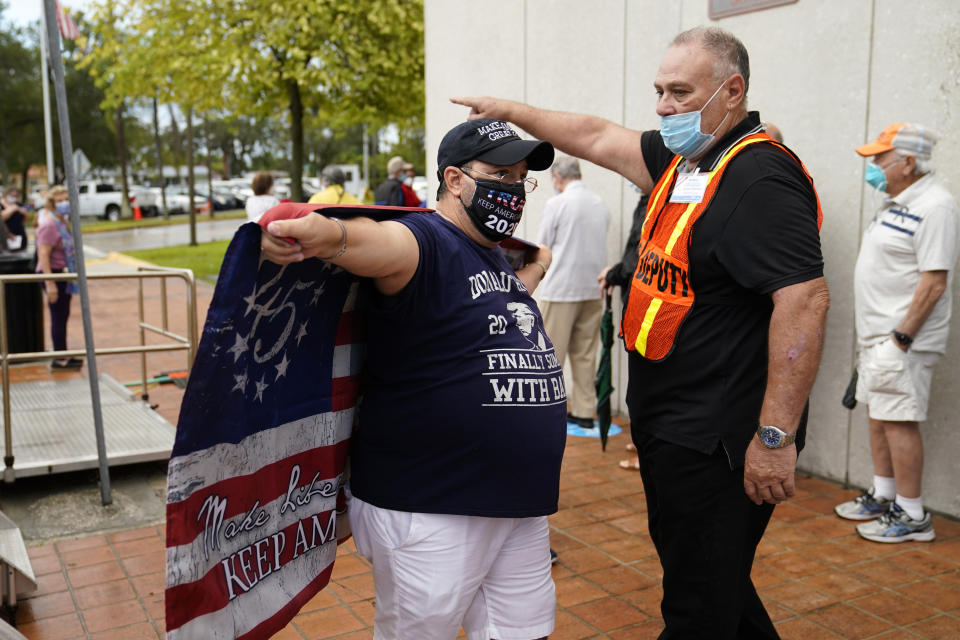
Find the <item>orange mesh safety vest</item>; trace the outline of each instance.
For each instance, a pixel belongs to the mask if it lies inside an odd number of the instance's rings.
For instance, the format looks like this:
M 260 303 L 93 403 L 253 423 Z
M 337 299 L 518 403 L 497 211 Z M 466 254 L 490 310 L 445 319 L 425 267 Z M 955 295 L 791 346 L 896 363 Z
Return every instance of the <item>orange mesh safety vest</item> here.
M 694 304 L 695 294 L 690 280 L 688 251 L 692 229 L 696 221 L 709 205 L 730 160 L 746 146 L 759 142 L 771 143 L 790 154 L 800 165 L 812 186 L 813 182 L 801 161 L 788 149 L 777 143 L 765 133 L 757 133 L 745 137 L 730 148 L 721 158 L 712 172 L 705 173 L 707 183 L 701 202 L 667 202 L 681 157 L 676 155 L 655 186 L 649 201 L 638 247 L 639 257 L 621 327 L 627 350 L 634 350 L 649 360 L 662 360 L 670 354 L 681 325 Z M 817 224 L 819 229 L 822 222 L 820 203 L 817 196 Z

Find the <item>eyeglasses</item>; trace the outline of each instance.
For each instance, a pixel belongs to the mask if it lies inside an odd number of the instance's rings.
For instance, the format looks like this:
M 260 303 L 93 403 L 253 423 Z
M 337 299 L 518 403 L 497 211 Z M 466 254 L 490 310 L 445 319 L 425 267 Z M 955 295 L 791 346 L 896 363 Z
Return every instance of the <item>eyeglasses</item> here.
M 496 181 L 504 185 L 516 184 L 522 182 L 526 193 L 531 193 L 537 188 L 538 184 L 537 180 L 534 178 L 526 178 L 512 183 L 504 180 L 505 176 L 498 176 L 489 174 L 470 167 L 461 167 L 460 170 L 464 172 L 469 171 L 473 171 Z
M 898 155 L 897 159 L 893 162 L 886 165 L 880 165 L 875 161 L 873 161 L 874 164 L 884 171 L 895 165 L 899 163 L 906 158 Z

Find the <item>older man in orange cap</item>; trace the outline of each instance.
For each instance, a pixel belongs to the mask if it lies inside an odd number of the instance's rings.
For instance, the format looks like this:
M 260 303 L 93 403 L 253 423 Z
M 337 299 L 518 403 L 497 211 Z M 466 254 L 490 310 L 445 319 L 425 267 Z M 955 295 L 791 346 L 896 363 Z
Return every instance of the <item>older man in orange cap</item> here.
M 878 542 L 930 541 L 936 538 L 929 513 L 923 510 L 921 487 L 924 454 L 919 424 L 926 419 L 933 368 L 946 349 L 951 311 L 951 281 L 957 258 L 960 215 L 957 202 L 932 173 L 931 156 L 938 137 L 928 129 L 914 123 L 899 123 L 886 127 L 875 141 L 856 148 L 857 154 L 870 158 L 864 178 L 884 199 L 864 235 L 855 269 L 855 314 L 859 355 L 859 378 L 856 397 L 868 405 L 871 449 L 875 475 L 873 485 L 860 496 L 834 508 L 839 517 L 863 522 L 856 527 L 861 537 Z

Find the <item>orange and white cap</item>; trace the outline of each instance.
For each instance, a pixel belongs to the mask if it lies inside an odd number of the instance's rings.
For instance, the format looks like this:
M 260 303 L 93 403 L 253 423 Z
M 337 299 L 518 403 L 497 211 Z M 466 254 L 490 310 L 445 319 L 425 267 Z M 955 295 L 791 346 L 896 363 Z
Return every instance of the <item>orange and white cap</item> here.
M 927 128 L 913 123 L 898 123 L 889 126 L 884 129 L 875 141 L 856 148 L 856 152 L 862 156 L 869 157 L 894 149 L 901 153 L 914 156 L 920 160 L 931 160 L 932 151 L 937 141 L 937 136 Z

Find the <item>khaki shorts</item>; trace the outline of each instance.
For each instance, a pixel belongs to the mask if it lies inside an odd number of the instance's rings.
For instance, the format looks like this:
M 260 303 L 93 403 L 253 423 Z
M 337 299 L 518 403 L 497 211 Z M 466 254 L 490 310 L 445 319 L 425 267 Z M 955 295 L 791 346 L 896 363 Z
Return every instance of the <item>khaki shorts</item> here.
M 891 337 L 877 344 L 862 350 L 859 355 L 859 376 L 856 393 L 857 400 L 867 404 L 870 418 L 887 421 L 911 421 L 920 422 L 926 420 L 933 369 L 940 357 L 938 353 L 909 351 L 904 353 L 894 342 Z

